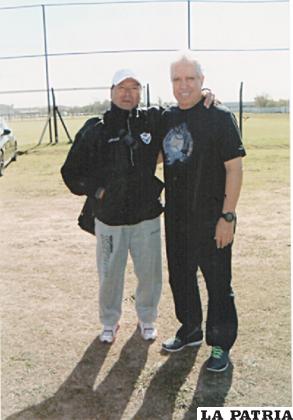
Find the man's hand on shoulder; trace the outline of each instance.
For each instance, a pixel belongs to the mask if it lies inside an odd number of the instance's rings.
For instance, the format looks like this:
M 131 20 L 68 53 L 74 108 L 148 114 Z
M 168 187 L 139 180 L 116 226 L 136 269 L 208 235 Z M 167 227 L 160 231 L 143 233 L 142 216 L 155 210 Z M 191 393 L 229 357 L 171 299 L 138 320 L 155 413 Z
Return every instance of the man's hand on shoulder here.
M 213 105 L 217 105 L 221 103 L 215 96 L 215 95 L 211 90 L 207 88 L 203 88 L 201 92 L 202 92 L 202 96 L 204 99 L 204 106 L 208 109 Z

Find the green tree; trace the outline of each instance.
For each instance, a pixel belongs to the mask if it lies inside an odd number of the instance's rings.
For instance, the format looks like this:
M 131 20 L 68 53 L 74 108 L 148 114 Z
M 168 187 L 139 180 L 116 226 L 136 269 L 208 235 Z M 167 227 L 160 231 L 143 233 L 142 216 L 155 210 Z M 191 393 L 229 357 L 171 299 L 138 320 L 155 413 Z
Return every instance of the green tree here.
M 254 102 L 256 107 L 288 107 L 289 105 L 289 100 L 284 99 L 274 100 L 271 98 L 270 98 L 268 94 L 261 94 L 263 95 L 259 95 L 254 98 Z
M 254 102 L 256 107 L 269 107 L 274 106 L 273 102 L 274 102 L 269 96 L 268 94 L 261 94 L 263 95 L 259 95 L 254 98 Z

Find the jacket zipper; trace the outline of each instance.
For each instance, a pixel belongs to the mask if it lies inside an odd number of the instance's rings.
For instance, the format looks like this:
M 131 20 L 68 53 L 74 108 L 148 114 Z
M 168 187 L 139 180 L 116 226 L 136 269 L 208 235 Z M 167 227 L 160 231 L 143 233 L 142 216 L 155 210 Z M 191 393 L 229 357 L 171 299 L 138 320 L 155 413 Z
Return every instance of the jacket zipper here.
M 132 116 L 132 110 L 131 112 L 130 110 L 129 115 L 127 119 L 127 126 L 129 134 L 132 136 L 132 134 L 130 126 L 130 119 Z M 130 159 L 132 167 L 134 167 L 135 166 L 134 161 L 133 150 L 131 146 L 129 146 L 130 155 Z

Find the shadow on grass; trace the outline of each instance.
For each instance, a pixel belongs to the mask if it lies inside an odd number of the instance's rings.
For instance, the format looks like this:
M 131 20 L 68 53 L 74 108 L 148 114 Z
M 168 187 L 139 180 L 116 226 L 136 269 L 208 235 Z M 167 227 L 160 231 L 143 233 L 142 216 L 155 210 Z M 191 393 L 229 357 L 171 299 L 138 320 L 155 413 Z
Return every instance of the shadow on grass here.
M 220 407 L 224 406 L 225 400 L 231 386 L 233 378 L 233 365 L 231 362 L 228 368 L 225 372 L 217 373 L 210 372 L 206 370 L 206 361 L 202 367 L 200 371 L 195 392 L 191 403 L 189 409 L 186 413 L 183 419 L 186 420 L 197 420 L 197 407 Z
M 143 342 L 137 329 L 121 350 L 120 357 L 106 374 L 104 379 L 95 387 L 96 380 L 107 356 L 110 346 L 100 343 L 98 337 L 93 341 L 71 374 L 52 397 L 36 405 L 27 408 L 6 418 L 6 420 L 39 420 L 43 419 L 58 420 L 119 420 L 124 418 L 123 414 L 136 387 L 140 376 L 144 369 L 147 359 L 150 342 Z M 158 419 L 171 420 L 175 412 L 181 412 L 185 420 L 196 420 L 196 407 L 215 406 L 223 406 L 232 382 L 233 370 L 232 363 L 226 372 L 218 374 L 208 372 L 204 363 L 200 371 L 192 402 L 190 404 L 190 394 L 192 390 L 192 386 L 187 389 L 182 388 L 195 363 L 199 349 L 186 349 L 182 352 L 170 354 L 167 359 L 154 374 L 145 392 L 142 404 L 135 415 L 130 418 L 134 420 Z
M 191 371 L 194 365 L 198 352 L 199 348 L 186 348 L 183 352 L 171 353 L 167 361 L 160 367 L 151 381 L 144 398 L 142 405 L 133 418 L 133 420 L 155 419 L 157 420 L 162 419 L 167 420 L 172 419 L 175 408 L 175 404 L 184 404 L 184 395 L 180 396 L 180 389 Z
M 149 345 L 149 342 L 142 341 L 137 329 L 124 346 L 117 361 L 108 372 L 104 380 L 94 389 L 95 382 L 108 353 L 110 347 L 101 343 L 98 338 L 93 341 L 74 370 L 53 396 L 37 405 L 32 406 L 20 412 L 11 415 L 5 420 L 31 420 L 35 419 L 39 420 L 44 419 L 61 420 L 114 419 L 118 419 L 122 418 L 123 413 L 133 392 L 137 380 L 146 363 Z
M 216 406 L 223 406 L 232 383 L 233 371 L 232 363 L 224 373 L 211 373 L 206 370 L 206 361 L 203 365 L 200 371 L 193 398 L 190 404 L 190 398 L 186 398 L 186 393 L 190 393 L 190 387 L 185 391 L 181 388 L 192 369 L 196 360 L 198 349 L 185 349 L 184 352 L 176 353 L 171 354 L 167 362 L 162 365 L 153 378 L 146 392 L 142 406 L 133 418 L 133 420 L 160 420 L 172 420 L 175 412 L 181 412 L 183 420 L 197 420 L 197 407 Z

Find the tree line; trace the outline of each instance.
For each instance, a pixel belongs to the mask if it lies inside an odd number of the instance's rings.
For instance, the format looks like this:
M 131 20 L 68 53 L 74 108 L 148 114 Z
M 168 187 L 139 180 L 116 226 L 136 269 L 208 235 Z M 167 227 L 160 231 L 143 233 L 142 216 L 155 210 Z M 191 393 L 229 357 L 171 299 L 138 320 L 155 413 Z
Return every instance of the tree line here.
M 289 100 L 284 99 L 274 100 L 271 98 L 266 94 L 261 94 L 263 95 L 259 95 L 254 98 L 254 103 L 255 107 L 265 108 L 274 107 L 288 107 L 289 105 Z
M 65 107 L 58 107 L 68 113 L 73 115 L 80 114 L 96 115 L 100 115 L 106 111 L 110 106 L 110 100 L 106 100 L 102 102 L 97 101 L 91 104 L 83 106 Z M 285 107 L 289 107 L 289 100 L 285 99 L 281 99 L 275 100 L 271 98 L 266 94 L 255 96 L 254 101 L 251 105 L 257 108 L 262 108 Z M 165 107 L 172 104 L 163 101 L 159 98 L 158 104 Z
M 58 108 L 63 115 L 99 115 L 103 114 L 106 110 L 110 108 L 110 101 L 107 99 L 101 102 L 97 101 L 90 104 L 81 106 L 64 106 L 60 105 Z M 12 105 L 8 105 L 0 104 L 0 116 L 10 117 L 24 115 L 28 115 L 32 116 L 37 115 L 46 115 L 47 111 L 47 107 L 36 107 L 24 108 L 20 109 L 16 108 Z M 253 103 L 249 103 L 249 105 L 256 108 L 260 108 L 289 107 L 289 99 L 281 99 L 275 100 L 271 98 L 268 94 L 264 93 L 264 94 L 256 96 Z M 165 107 L 171 104 L 166 102 L 165 102 L 164 103 L 160 97 L 157 104 Z

